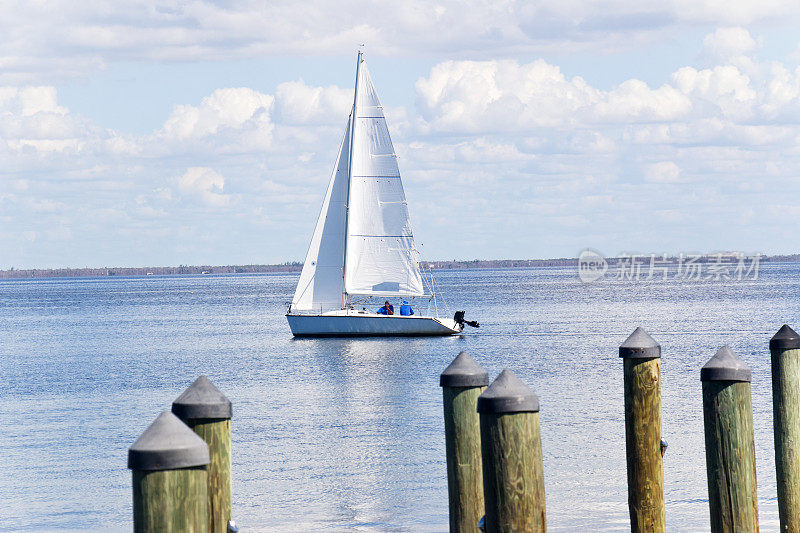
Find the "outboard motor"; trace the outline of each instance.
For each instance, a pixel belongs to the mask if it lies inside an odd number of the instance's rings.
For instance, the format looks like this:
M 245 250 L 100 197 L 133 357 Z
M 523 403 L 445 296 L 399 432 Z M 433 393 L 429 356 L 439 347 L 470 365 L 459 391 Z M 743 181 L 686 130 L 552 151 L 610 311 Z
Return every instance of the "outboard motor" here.
M 454 315 L 454 321 L 463 327 L 464 324 L 477 328 L 479 327 L 479 322 L 475 321 L 464 320 L 465 311 L 456 311 Z

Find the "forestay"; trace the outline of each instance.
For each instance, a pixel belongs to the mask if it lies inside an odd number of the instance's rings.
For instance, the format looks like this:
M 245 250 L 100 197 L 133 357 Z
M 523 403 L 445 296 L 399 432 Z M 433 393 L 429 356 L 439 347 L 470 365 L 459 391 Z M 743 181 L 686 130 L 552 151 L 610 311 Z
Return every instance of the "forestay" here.
M 299 311 L 325 311 L 342 308 L 343 300 L 343 275 L 344 249 L 346 230 L 346 201 L 350 151 L 349 146 L 351 118 L 349 118 L 337 160 L 313 235 L 292 303 L 292 309 Z
M 414 244 L 407 206 L 396 158 L 384 114 L 367 69 L 362 60 L 359 70 L 354 113 L 356 117 L 352 153 L 345 277 L 345 290 L 349 295 L 402 296 L 419 296 L 425 293 L 418 265 L 419 256 Z

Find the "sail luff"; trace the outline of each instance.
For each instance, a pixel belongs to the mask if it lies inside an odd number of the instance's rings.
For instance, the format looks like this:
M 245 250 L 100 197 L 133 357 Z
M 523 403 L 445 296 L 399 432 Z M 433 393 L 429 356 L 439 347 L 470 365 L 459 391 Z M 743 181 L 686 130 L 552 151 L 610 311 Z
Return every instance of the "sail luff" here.
M 343 254 L 342 277 L 342 308 L 346 308 L 348 304 L 348 297 L 346 285 L 347 257 L 347 245 L 350 233 L 349 228 L 350 192 L 352 177 L 353 142 L 357 112 L 358 93 L 360 73 L 360 67 L 362 60 L 362 53 L 359 49 L 357 60 L 354 93 L 354 101 L 351 116 L 351 121 L 349 147 L 347 186 L 345 212 L 344 252 Z

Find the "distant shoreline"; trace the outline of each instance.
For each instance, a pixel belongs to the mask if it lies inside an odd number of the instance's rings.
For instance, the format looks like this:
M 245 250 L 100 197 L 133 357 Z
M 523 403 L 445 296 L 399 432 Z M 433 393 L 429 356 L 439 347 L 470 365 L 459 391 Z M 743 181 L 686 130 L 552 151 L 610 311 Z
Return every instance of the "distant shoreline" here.
M 260 265 L 233 265 L 217 266 L 207 265 L 189 266 L 133 267 L 74 268 L 7 270 L 0 270 L 0 279 L 52 278 L 71 277 L 95 277 L 165 275 L 237 274 L 250 273 L 299 272 L 303 265 L 299 262 L 287 262 L 282 264 Z M 455 261 L 423 261 L 421 264 L 426 270 L 429 266 L 435 270 L 445 270 L 475 268 L 479 269 L 577 266 L 577 258 L 556 258 L 552 259 L 487 260 Z M 784 255 L 762 256 L 760 262 L 800 262 L 800 254 Z M 607 258 L 608 262 L 613 265 L 618 262 L 619 258 Z M 649 260 L 649 256 L 638 256 L 640 261 Z M 675 262 L 676 258 L 667 258 Z M 703 256 L 704 259 L 713 256 Z

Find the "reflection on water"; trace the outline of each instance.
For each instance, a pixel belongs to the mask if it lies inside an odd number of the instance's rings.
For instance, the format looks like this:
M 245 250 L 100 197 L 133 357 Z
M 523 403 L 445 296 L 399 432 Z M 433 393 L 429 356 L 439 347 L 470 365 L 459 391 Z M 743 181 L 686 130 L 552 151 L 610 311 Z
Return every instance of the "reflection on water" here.
M 127 531 L 131 526 L 130 473 L 125 469 L 126 449 L 155 416 L 201 373 L 206 374 L 233 400 L 234 513 L 244 531 L 444 531 L 448 528 L 446 479 L 439 374 L 459 351 L 466 348 L 493 376 L 510 367 L 540 395 L 549 530 L 623 531 L 628 529 L 621 366 L 616 349 L 637 324 L 646 327 L 663 346 L 663 432 L 670 445 L 664 460 L 668 530 L 708 530 L 699 367 L 726 342 L 751 366 L 761 525 L 768 530 L 777 526 L 772 438 L 768 340 L 783 322 L 800 326 L 800 265 L 764 265 L 759 280 L 719 283 L 579 282 L 573 270 L 554 268 L 496 271 L 454 271 L 437 273 L 437 282 L 451 306 L 480 321 L 482 327 L 459 337 L 424 339 L 291 339 L 282 306 L 291 296 L 296 278 L 292 274 L 14 281 L 0 281 L 0 421 L 3 457 L 0 461 L 0 530 L 97 529 Z

